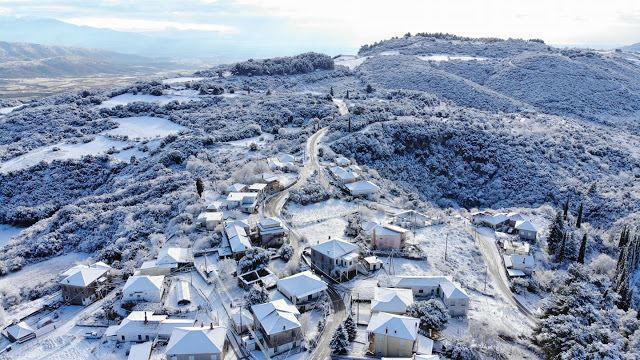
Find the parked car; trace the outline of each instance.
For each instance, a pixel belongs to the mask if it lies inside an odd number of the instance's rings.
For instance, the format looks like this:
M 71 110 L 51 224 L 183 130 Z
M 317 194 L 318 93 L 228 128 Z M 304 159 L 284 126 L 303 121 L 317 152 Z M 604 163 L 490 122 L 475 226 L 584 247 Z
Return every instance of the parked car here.
M 84 334 L 84 338 L 87 339 L 100 339 L 101 337 L 97 332 L 93 331 L 91 332 L 87 332 Z

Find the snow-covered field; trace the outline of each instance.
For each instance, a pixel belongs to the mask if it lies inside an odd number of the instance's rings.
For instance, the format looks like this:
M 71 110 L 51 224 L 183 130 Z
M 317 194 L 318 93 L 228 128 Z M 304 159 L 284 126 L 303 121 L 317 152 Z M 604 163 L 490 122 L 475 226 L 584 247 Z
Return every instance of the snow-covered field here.
M 444 54 L 435 54 L 433 55 L 429 55 L 417 56 L 419 59 L 427 61 L 445 61 L 458 60 L 467 61 L 476 60 L 480 61 L 487 60 L 487 58 L 482 57 L 464 56 Z
M 164 137 L 168 135 L 176 133 L 187 128 L 165 119 L 157 117 L 143 116 L 138 117 L 118 118 L 114 118 L 112 119 L 120 124 L 117 128 L 109 130 L 103 132 L 104 134 L 128 136 L 133 139 L 139 138 L 142 139 L 148 139 L 158 137 Z
M 293 224 L 307 224 L 317 222 L 323 220 L 342 217 L 348 214 L 352 213 L 358 209 L 358 205 L 356 203 L 335 199 L 330 199 L 326 201 L 304 206 L 293 203 L 288 203 L 286 212 L 293 216 Z
M 94 140 L 87 143 L 69 144 L 63 143 L 43 147 L 35 149 L 25 154 L 7 161 L 0 166 L 0 173 L 6 173 L 12 171 L 21 169 L 32 166 L 42 161 L 50 162 L 54 160 L 72 159 L 76 159 L 86 155 L 93 155 L 102 153 L 112 148 L 121 149 L 125 147 L 128 143 L 123 141 L 115 140 L 103 136 L 97 135 Z
M 0 224 L 0 247 L 6 245 L 12 237 L 18 235 L 21 231 L 25 229 L 24 227 L 18 227 L 4 224 Z
M 157 103 L 162 106 L 167 104 L 172 101 L 176 100 L 180 102 L 199 101 L 201 100 L 197 97 L 193 96 L 167 95 L 156 96 L 145 94 L 136 94 L 136 95 L 127 93 L 127 94 L 118 95 L 106 101 L 102 102 L 103 103 L 97 106 L 100 108 L 110 108 L 114 107 L 118 105 L 126 105 L 130 103 L 137 102 L 153 102 Z
M 348 67 L 349 69 L 353 69 L 359 65 L 367 59 L 367 57 L 360 57 L 356 55 L 342 55 L 333 60 L 336 66 L 337 65 L 342 65 Z

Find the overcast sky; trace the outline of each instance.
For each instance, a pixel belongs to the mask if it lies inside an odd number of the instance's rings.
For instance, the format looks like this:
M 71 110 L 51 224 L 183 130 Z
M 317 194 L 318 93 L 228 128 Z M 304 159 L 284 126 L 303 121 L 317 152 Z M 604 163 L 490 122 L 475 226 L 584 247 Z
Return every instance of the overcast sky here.
M 360 45 L 410 32 L 445 32 L 474 37 L 528 38 L 540 38 L 551 44 L 594 45 L 625 45 L 640 42 L 640 1 L 626 0 L 609 0 L 605 1 L 551 0 L 525 1 L 503 0 L 466 1 L 456 0 L 441 1 L 367 0 L 323 0 L 319 1 L 291 0 L 124 0 L 93 0 L 71 1 L 27 0 L 6 1 L 0 0 L 0 15 L 50 17 L 75 24 L 131 31 L 155 31 L 169 28 L 217 31 L 222 35 L 251 37 L 255 34 L 268 34 L 285 39 L 289 36 L 316 41 L 334 41 L 341 46 L 352 46 L 357 49 Z

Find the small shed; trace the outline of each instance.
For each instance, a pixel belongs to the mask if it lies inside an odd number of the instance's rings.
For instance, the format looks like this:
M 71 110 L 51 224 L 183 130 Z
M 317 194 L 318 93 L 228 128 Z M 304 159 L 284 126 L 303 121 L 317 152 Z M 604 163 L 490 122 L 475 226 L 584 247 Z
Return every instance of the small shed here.
M 7 328 L 7 335 L 8 339 L 12 342 L 22 343 L 27 341 L 36 337 L 36 335 L 34 331 L 29 325 L 24 322 L 20 322 Z
M 188 282 L 183 280 L 179 280 L 176 284 L 174 288 L 176 296 L 177 304 L 181 305 L 185 305 L 190 303 L 191 301 L 191 295 L 190 286 Z
M 375 271 L 381 269 L 383 265 L 383 262 L 376 256 L 368 256 L 370 257 L 366 257 L 363 259 L 367 266 L 369 271 Z

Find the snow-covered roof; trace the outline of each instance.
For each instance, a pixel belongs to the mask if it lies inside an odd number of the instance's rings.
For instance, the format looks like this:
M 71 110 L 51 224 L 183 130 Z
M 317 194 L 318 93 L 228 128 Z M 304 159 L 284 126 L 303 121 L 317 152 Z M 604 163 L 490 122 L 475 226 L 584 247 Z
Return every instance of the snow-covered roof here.
M 291 162 L 295 162 L 296 160 L 296 159 L 293 155 L 289 154 L 285 154 L 278 157 L 278 160 L 283 163 Z
M 89 267 L 81 265 L 79 266 L 75 266 L 65 272 L 68 275 L 59 283 L 62 284 L 83 287 L 89 286 L 89 285 L 105 275 L 111 268 L 111 267 L 103 263 L 97 263 Z
M 381 261 L 377 256 L 368 256 L 370 257 L 365 257 L 363 260 L 369 264 L 380 263 L 382 263 L 382 259 Z
M 376 185 L 372 183 L 369 181 L 356 181 L 358 182 L 351 183 L 346 185 L 346 186 L 350 192 L 357 191 L 378 191 L 380 188 Z
M 277 283 L 278 289 L 283 289 L 288 293 L 300 299 L 309 295 L 323 291 L 327 289 L 327 284 L 309 270 L 303 272 L 278 280 Z
M 246 233 L 245 228 L 236 222 L 232 222 L 225 225 L 225 232 L 227 236 L 232 252 L 242 252 L 252 247 L 250 240 Z
M 121 322 L 116 331 L 116 334 L 157 333 L 157 329 L 161 322 L 167 318 L 167 315 L 155 315 L 151 312 L 139 311 L 133 311 Z M 147 320 L 145 323 L 145 312 Z
M 503 223 L 508 220 L 508 218 L 506 214 L 501 213 L 491 216 L 492 215 L 486 216 L 484 216 L 484 221 L 494 226 L 498 224 Z
M 368 233 L 375 227 L 379 225 L 380 224 L 376 221 L 368 221 L 360 224 L 361 229 L 367 233 Z
M 253 191 L 261 191 L 265 189 L 267 185 L 268 184 L 259 183 L 255 183 L 251 185 L 250 185 L 248 189 L 248 190 Z
M 141 343 L 132 345 L 129 352 L 128 360 L 148 360 L 150 356 L 152 345 L 151 341 Z
M 202 213 L 197 217 L 200 219 L 204 219 L 204 221 L 222 221 L 224 213 L 216 211 L 217 212 L 211 212 L 207 211 Z
M 253 318 L 248 310 L 242 309 L 243 310 L 239 311 L 232 312 L 231 317 L 234 323 L 239 326 L 240 326 L 241 322 L 243 326 L 253 323 Z M 242 315 L 242 319 L 241 321 L 241 317 Z
M 219 201 L 215 201 L 213 202 L 207 206 L 206 210 L 210 212 L 215 212 L 220 210 L 222 206 L 222 203 Z
M 188 282 L 183 280 L 179 280 L 175 285 L 174 289 L 175 289 L 176 298 L 179 302 L 182 300 L 186 300 L 191 301 L 191 296 L 190 287 Z
M 280 219 L 269 217 L 267 218 L 262 218 L 258 220 L 258 227 L 261 231 L 262 232 L 266 231 L 269 229 L 273 228 L 278 229 L 278 228 L 285 229 L 287 229 L 286 228 Z
M 408 231 L 408 230 L 398 226 L 387 224 L 383 225 L 378 225 L 373 228 L 369 231 L 369 233 L 373 233 L 374 231 L 377 236 L 386 235 L 395 235 L 402 234 Z
M 235 183 L 227 188 L 225 191 L 228 192 L 242 192 L 247 186 L 247 185 L 240 183 Z
M 7 328 L 7 333 L 13 337 L 15 339 L 20 339 L 33 333 L 34 333 L 34 331 L 29 325 L 24 322 L 20 322 Z
M 526 242 L 521 242 L 505 240 L 503 246 L 504 250 L 512 250 L 514 251 L 523 253 L 528 254 L 530 250 L 530 244 Z
M 506 267 L 513 267 L 514 264 L 521 264 L 527 266 L 533 266 L 535 262 L 533 256 L 527 255 L 503 255 L 504 262 Z
M 523 271 L 515 269 L 509 269 L 511 268 L 507 269 L 507 274 L 511 277 L 519 277 L 526 276 L 526 275 Z
M 385 313 L 386 312 L 379 312 L 372 316 L 367 327 L 367 332 L 389 336 L 412 341 L 416 341 L 419 319 L 415 318 Z
M 430 356 L 430 354 L 432 354 L 434 342 L 433 340 L 423 335 L 419 334 L 418 333 L 417 339 L 418 337 L 418 345 L 416 351 L 416 355 L 420 354 L 423 355 Z M 436 358 L 437 360 L 437 356 L 436 354 Z
M 444 299 L 468 299 L 469 297 L 464 290 L 452 282 L 446 281 L 448 282 L 441 282 L 439 285 L 443 292 Z
M 380 287 L 374 289 L 374 297 L 371 303 L 371 311 L 401 313 L 405 313 L 408 306 L 414 302 L 412 289 L 390 288 L 378 288 Z
M 258 197 L 258 193 L 248 192 L 230 192 L 227 197 L 227 201 L 254 201 Z
M 261 179 L 267 183 L 269 183 L 274 182 L 279 180 L 279 178 L 277 175 L 270 173 L 262 173 L 257 175 L 256 176 L 260 179 Z
M 347 169 L 349 169 L 349 170 L 354 172 L 358 172 L 362 170 L 361 167 L 355 164 L 352 164 L 348 166 Z
M 210 327 L 183 327 L 175 328 L 172 333 L 165 352 L 166 355 L 208 354 L 222 354 L 227 332 L 227 327 L 216 326 L 211 329 Z
M 443 276 L 398 276 L 390 279 L 393 287 L 411 288 L 414 287 L 437 287 L 440 283 L 445 282 L 450 282 L 452 278 Z
M 152 291 L 159 291 L 163 286 L 164 276 L 151 276 L 143 275 L 141 276 L 130 276 L 127 280 L 123 288 L 123 293 L 139 292 Z
M 350 164 L 351 162 L 350 160 L 343 156 L 339 156 L 341 157 L 336 157 L 334 160 L 335 163 L 340 166 L 346 166 Z
M 358 249 L 358 246 L 339 239 L 332 239 L 313 246 L 312 245 L 311 249 L 324 254 L 333 259 L 337 259 Z
M 295 306 L 287 304 L 282 298 L 271 302 L 252 306 L 252 310 L 255 315 L 257 320 L 259 321 L 267 335 L 270 335 L 293 329 L 300 328 L 301 326 L 296 316 L 300 314 Z
M 520 221 L 524 220 L 524 218 L 520 213 L 514 212 L 510 212 L 512 213 L 508 213 L 507 216 L 510 221 Z
M 531 222 L 527 221 L 517 221 L 514 228 L 520 231 L 528 231 L 537 232 L 537 230 L 533 224 Z
M 165 266 L 171 267 L 175 266 L 179 263 L 185 263 L 189 262 L 189 253 L 187 248 L 171 247 L 167 247 L 160 249 L 156 262 L 156 266 L 162 267 Z

